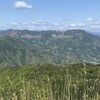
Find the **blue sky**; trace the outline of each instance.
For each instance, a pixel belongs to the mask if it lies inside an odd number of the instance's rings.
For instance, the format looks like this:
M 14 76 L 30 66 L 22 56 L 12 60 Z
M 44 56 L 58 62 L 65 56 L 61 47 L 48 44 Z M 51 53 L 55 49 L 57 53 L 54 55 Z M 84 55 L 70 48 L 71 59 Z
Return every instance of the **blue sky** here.
M 39 30 L 58 30 L 77 29 L 83 29 L 91 31 L 100 32 L 100 12 L 99 14 L 100 6 L 100 0 L 24 0 L 20 1 L 14 0 L 0 0 L 0 29 L 20 29 Z

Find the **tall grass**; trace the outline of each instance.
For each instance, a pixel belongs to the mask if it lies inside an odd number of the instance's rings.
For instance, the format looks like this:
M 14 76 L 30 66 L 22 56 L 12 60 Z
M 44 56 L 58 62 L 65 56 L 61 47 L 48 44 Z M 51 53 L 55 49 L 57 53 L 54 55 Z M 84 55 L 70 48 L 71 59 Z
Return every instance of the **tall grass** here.
M 76 77 L 72 77 L 72 73 L 68 72 L 71 70 L 67 68 L 66 68 L 65 72 L 66 72 L 63 77 L 57 78 L 53 76 L 50 76 L 47 74 L 46 73 L 43 79 L 41 79 L 41 83 L 38 78 L 34 76 L 34 78 L 30 80 L 28 80 L 24 78 L 20 78 L 19 81 L 20 85 L 19 85 L 15 87 L 14 84 L 10 78 L 11 77 L 7 77 L 8 82 L 9 86 L 8 90 L 5 91 L 1 86 L 0 89 L 0 100 L 100 100 L 100 71 L 97 72 L 99 73 L 96 73 L 94 78 L 92 78 L 92 74 L 88 74 L 88 68 L 87 70 L 85 63 L 84 66 L 82 69 L 82 73 L 80 75 L 76 73 Z

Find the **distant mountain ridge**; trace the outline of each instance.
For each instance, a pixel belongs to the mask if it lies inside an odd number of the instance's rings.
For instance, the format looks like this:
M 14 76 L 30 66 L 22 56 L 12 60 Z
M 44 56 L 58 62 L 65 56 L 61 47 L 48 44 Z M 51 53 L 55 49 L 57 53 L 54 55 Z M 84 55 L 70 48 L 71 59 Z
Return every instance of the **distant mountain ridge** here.
M 4 36 L 10 36 L 19 37 L 17 36 L 22 37 L 20 36 L 28 34 L 31 35 L 37 35 L 42 34 L 43 35 L 47 35 L 51 36 L 53 34 L 61 34 L 67 31 L 54 30 L 42 31 L 37 31 L 23 30 L 16 30 L 10 29 L 8 30 L 1 30 L 0 33 L 0 37 L 1 35 Z M 71 30 L 66 30 L 69 31 Z M 76 31 L 78 30 L 73 30 Z M 85 30 L 80 30 L 83 31 Z
M 20 30 L 13 30 L 9 29 L 11 30 L 1 31 L 0 34 L 0 67 L 11 66 L 19 66 L 33 64 L 44 64 L 44 63 L 60 65 L 65 65 L 69 63 L 78 63 L 83 61 L 84 59 L 86 62 L 93 63 L 100 63 L 100 37 L 96 36 L 97 35 L 90 34 L 83 30 L 76 30 L 58 31 L 50 31 L 52 30 L 46 31 L 38 31 Z
M 95 35 L 100 36 L 100 32 L 89 32 Z

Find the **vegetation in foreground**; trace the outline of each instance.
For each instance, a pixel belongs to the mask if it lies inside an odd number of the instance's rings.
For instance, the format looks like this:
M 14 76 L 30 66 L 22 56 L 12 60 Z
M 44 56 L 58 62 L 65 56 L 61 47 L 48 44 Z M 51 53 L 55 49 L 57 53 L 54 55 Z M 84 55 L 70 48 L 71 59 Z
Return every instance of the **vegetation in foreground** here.
M 0 70 L 0 100 L 100 100 L 100 65 L 87 64 L 83 63 L 85 64 L 77 64 L 65 66 L 56 66 L 47 64 L 43 65 L 36 65 L 24 67 L 18 67 L 8 68 L 4 68 Z

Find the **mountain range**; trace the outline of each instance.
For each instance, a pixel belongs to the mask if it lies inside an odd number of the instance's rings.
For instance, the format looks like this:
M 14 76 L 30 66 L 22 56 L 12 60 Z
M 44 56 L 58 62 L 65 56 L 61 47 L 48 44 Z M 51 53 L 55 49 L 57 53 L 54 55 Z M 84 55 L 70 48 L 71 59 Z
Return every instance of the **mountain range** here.
M 38 31 L 20 30 L 13 30 L 12 29 L 8 30 L 0 31 L 0 67 L 4 67 L 9 66 L 13 67 L 16 66 L 28 65 L 37 64 L 44 64 L 49 63 L 47 64 L 61 65 L 65 65 L 71 63 L 77 63 L 85 61 L 85 62 L 92 63 L 100 63 L 100 37 L 97 36 L 89 33 L 83 30 L 76 30 L 58 31 L 54 31 L 50 30 L 46 31 Z

